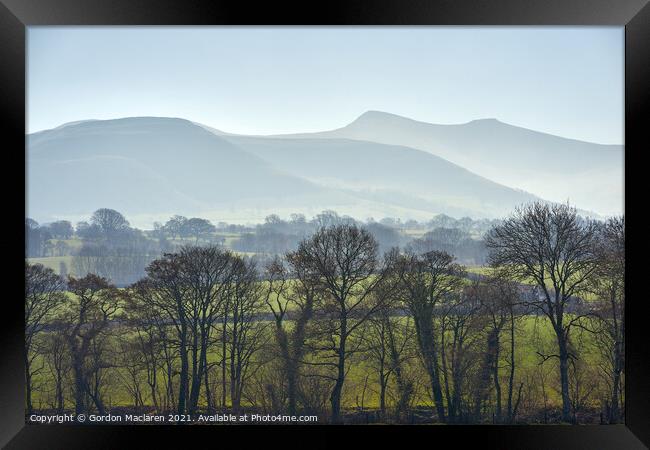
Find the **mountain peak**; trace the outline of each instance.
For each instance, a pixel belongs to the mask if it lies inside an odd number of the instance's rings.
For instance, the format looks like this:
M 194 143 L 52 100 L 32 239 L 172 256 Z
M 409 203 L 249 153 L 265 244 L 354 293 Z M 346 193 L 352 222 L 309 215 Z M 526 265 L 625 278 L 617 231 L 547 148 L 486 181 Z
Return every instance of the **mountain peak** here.
M 481 119 L 477 119 L 467 122 L 467 124 L 482 124 L 486 125 L 495 124 L 502 124 L 504 123 L 495 118 L 483 118 Z
M 126 127 L 148 125 L 169 125 L 173 124 L 194 125 L 194 123 L 186 119 L 176 117 L 154 116 L 135 116 L 131 117 L 125 117 L 106 119 L 94 119 L 80 120 L 64 123 L 56 127 L 32 133 L 30 135 L 40 134 L 47 132 L 65 131 L 69 129 L 90 129 L 112 127 Z
M 381 124 L 386 122 L 405 121 L 412 121 L 414 120 L 405 117 L 390 113 L 376 110 L 368 110 L 359 116 L 354 120 L 346 126 L 364 125 Z
M 407 119 L 404 117 L 400 116 L 396 114 L 386 112 L 377 110 L 369 110 L 359 115 L 355 121 L 355 122 L 361 120 L 367 119 L 388 118 L 398 118 Z
M 360 118 L 364 117 L 381 116 L 394 116 L 395 114 L 377 110 L 367 110 L 358 117 Z
M 436 126 L 436 124 L 425 122 L 391 113 L 377 110 L 368 110 L 359 116 L 352 122 L 348 125 L 381 121 L 402 121 L 406 122 L 419 123 Z M 457 125 L 468 125 L 473 124 L 477 125 L 504 124 L 504 123 L 495 118 L 483 118 L 479 119 L 476 119 L 463 123 Z
M 85 120 L 80 120 L 68 122 L 62 124 L 54 128 L 55 129 L 61 129 L 66 127 L 73 126 L 85 123 L 97 121 L 97 119 L 89 119 Z

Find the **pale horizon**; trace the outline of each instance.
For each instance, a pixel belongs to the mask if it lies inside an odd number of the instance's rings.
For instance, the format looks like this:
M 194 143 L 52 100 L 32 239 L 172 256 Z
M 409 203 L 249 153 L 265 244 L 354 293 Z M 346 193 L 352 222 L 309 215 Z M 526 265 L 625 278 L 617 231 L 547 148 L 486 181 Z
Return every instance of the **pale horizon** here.
M 602 144 L 623 144 L 623 27 L 242 27 L 28 27 L 28 134 L 57 127 L 70 121 L 147 116 L 176 117 L 198 122 L 230 133 L 266 135 L 323 131 L 345 126 L 367 110 L 378 110 L 434 124 L 460 124 L 489 117 L 520 127 L 577 140 Z

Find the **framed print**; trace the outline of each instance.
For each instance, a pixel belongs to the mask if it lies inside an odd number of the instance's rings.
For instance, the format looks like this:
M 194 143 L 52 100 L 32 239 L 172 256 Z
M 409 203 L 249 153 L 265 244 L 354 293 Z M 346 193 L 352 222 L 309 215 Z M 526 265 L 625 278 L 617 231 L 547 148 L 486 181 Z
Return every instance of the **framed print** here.
M 643 114 L 648 112 L 650 10 L 645 1 L 539 2 L 330 2 L 318 10 L 267 4 L 261 7 L 224 2 L 106 2 L 1 0 L 3 120 L 10 140 L 5 151 L 5 198 L 13 201 L 4 232 L 7 257 L 2 383 L 2 443 L 8 448 L 110 448 L 131 446 L 135 436 L 177 446 L 198 434 L 221 445 L 226 436 L 242 445 L 400 445 L 405 438 L 506 448 L 645 448 L 648 444 L 648 361 L 640 281 L 628 252 L 641 253 L 633 224 L 632 246 L 626 245 L 630 206 L 640 188 L 632 187 L 646 144 Z M 24 273 L 19 273 L 18 252 L 22 252 Z

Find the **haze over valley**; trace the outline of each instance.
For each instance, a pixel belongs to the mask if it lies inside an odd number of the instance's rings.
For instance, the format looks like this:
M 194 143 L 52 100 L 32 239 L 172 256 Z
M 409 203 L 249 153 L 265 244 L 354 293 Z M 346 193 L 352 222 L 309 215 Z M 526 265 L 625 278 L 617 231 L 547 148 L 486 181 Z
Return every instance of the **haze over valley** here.
M 579 205 L 583 208 L 605 214 L 617 214 L 623 211 L 623 178 L 624 154 L 622 145 L 604 145 L 556 136 L 508 124 L 492 118 L 475 120 L 463 124 L 451 125 L 440 125 L 423 122 L 380 111 L 368 111 L 347 126 L 330 131 L 285 136 L 291 138 L 344 138 L 407 146 L 427 151 L 496 182 L 537 194 L 546 199 L 559 202 L 569 201 Z
M 622 197 L 622 183 L 615 183 L 622 175 L 622 147 L 601 145 L 565 139 L 512 126 L 493 120 L 480 120 L 461 125 L 426 124 L 386 113 L 368 112 L 344 128 L 328 132 L 279 136 L 246 136 L 231 134 L 179 118 L 149 117 L 80 121 L 28 135 L 28 215 L 40 221 L 80 220 L 100 206 L 110 206 L 127 214 L 135 224 L 149 229 L 154 220 L 163 220 L 174 214 L 197 215 L 216 221 L 225 220 L 235 223 L 260 223 L 270 214 L 301 213 L 311 217 L 328 208 L 360 219 L 390 217 L 425 221 L 438 213 L 454 217 L 495 218 L 508 214 L 515 206 L 537 199 L 573 202 L 588 215 L 604 215 L 616 207 L 610 197 Z M 566 186 L 553 183 L 556 178 L 566 179 Z M 551 163 L 563 154 L 563 165 Z M 588 177 L 592 173 L 603 173 L 602 177 Z M 555 190 L 563 194 L 550 195 Z

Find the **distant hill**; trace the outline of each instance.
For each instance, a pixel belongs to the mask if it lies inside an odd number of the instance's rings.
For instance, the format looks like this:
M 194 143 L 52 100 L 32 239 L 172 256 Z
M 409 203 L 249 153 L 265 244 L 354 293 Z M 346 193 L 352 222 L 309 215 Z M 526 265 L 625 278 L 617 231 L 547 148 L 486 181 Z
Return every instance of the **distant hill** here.
M 360 218 L 386 216 L 423 219 L 442 213 L 454 216 L 497 217 L 508 212 L 516 205 L 537 198 L 530 194 L 495 183 L 432 154 L 406 147 L 344 139 L 285 139 L 218 135 L 204 127 L 183 119 L 147 117 L 84 121 L 28 135 L 27 214 L 39 221 L 67 218 L 78 220 L 100 207 L 114 208 L 150 227 L 152 219 L 160 220 L 172 214 L 201 215 L 212 220 L 256 221 L 271 213 L 303 212 L 309 216 L 328 208 Z
M 258 137 L 223 136 L 229 141 L 241 148 L 296 175 L 301 176 L 318 185 L 345 190 L 357 196 L 387 203 L 396 203 L 409 208 L 445 213 L 458 217 L 465 215 L 477 217 L 496 217 L 510 212 L 515 206 L 535 199 L 533 195 L 498 184 L 477 175 L 444 159 L 423 151 L 401 146 L 387 145 L 371 142 L 346 139 L 282 139 Z
M 28 139 L 28 211 L 35 217 L 52 217 L 85 214 L 103 206 L 114 208 L 129 214 L 190 213 L 218 207 L 229 207 L 248 202 L 260 202 L 289 197 L 296 201 L 296 197 L 320 194 L 321 188 L 281 170 L 186 120 L 165 118 L 129 118 L 114 120 L 84 122 L 30 135 Z
M 421 122 L 385 112 L 368 111 L 347 126 L 335 130 L 315 133 L 276 136 L 283 139 L 292 138 L 343 138 L 406 146 L 427 151 L 494 181 L 509 186 L 519 188 L 553 201 L 564 201 L 568 199 L 582 208 L 606 214 L 611 210 L 622 210 L 623 200 L 623 173 L 624 153 L 622 145 L 603 145 L 564 138 L 507 124 L 494 119 L 475 120 L 468 123 L 455 125 L 443 125 Z

